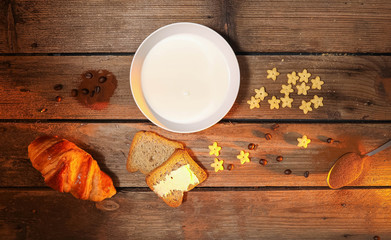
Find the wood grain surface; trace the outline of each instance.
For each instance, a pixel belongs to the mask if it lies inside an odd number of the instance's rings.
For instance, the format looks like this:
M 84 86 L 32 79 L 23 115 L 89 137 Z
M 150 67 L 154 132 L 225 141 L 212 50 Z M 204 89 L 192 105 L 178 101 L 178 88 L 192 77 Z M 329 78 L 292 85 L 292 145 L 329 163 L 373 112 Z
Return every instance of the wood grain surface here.
M 3 239 L 121 239 L 284 239 L 288 240 L 303 239 L 373 239 L 374 235 L 386 239 L 391 238 L 390 232 L 391 224 L 388 217 L 391 213 L 390 199 L 391 189 L 357 189 L 355 190 L 305 190 L 287 191 L 283 190 L 269 191 L 192 191 L 187 194 L 186 200 L 179 208 L 171 209 L 152 192 L 120 192 L 112 198 L 96 204 L 91 202 L 74 199 L 71 195 L 42 190 L 0 190 L 0 233 Z
M 0 239 L 244 239 L 391 239 L 391 148 L 379 153 L 365 161 L 363 173 L 355 182 L 340 190 L 328 189 L 326 181 L 327 173 L 338 157 L 347 152 L 367 153 L 391 138 L 391 1 L 385 0 L 312 0 L 239 1 L 231 0 L 184 0 L 84 1 L 0 0 Z M 129 70 L 134 53 L 145 38 L 159 27 L 176 22 L 194 22 L 207 26 L 221 34 L 233 48 L 240 64 L 241 80 L 239 94 L 231 110 L 221 122 L 201 132 L 186 134 L 168 132 L 150 123 L 139 110 L 133 99 L 129 85 Z M 139 130 L 149 130 L 185 144 L 190 154 L 208 172 L 208 179 L 186 195 L 184 203 L 178 208 L 170 208 L 147 187 L 144 174 L 127 172 L 125 165 L 132 138 Z M 93 156 L 103 171 L 111 177 L 118 192 L 113 198 L 97 203 L 75 199 L 71 194 L 58 193 L 46 186 L 40 173 L 31 166 L 27 151 L 28 144 L 40 135 L 57 135 L 72 141 Z M 108 102 L 88 107 L 71 94 L 72 89 L 81 89 L 82 74 L 94 70 L 108 70 L 118 81 L 108 80 L 116 89 Z M 319 76 L 324 83 L 321 90 L 310 89 L 308 95 L 289 94 L 294 100 L 291 108 L 270 109 L 267 100 L 273 96 L 282 97 L 281 86 L 287 82 L 287 74 L 307 69 L 313 77 Z M 222 148 L 219 158 L 224 160 L 225 171 L 216 173 L 210 165 L 214 160 L 207 147 L 216 141 Z M 248 101 L 260 87 L 265 87 L 269 95 L 258 109 L 249 109 Z M 324 106 L 305 114 L 298 108 L 303 100 L 310 101 L 316 95 L 322 97 Z M 236 157 L 242 149 L 250 153 L 251 162 L 242 166 Z M 297 147 L 297 138 L 305 135 L 312 140 L 307 149 Z M 267 78 L 267 70 L 277 67 L 280 75 L 275 82 Z M 107 85 L 102 84 L 100 90 L 109 97 Z M 260 158 L 269 161 L 265 167 L 258 163 Z M 258 145 L 255 150 L 247 150 L 250 143 Z M 267 133 L 271 134 L 271 140 L 264 139 Z M 233 164 L 233 170 L 227 170 L 228 164 Z M 284 158 L 281 162 L 276 161 L 277 156 Z
M 328 120 L 391 120 L 391 56 L 293 56 L 281 55 L 279 56 L 238 56 L 241 72 L 241 83 L 239 94 L 233 107 L 225 118 L 230 119 L 305 119 Z M 2 56 L 0 60 L 0 92 L 0 111 L 2 119 L 145 119 L 135 104 L 131 93 L 129 81 L 129 71 L 132 57 L 122 56 Z M 85 71 L 105 69 L 113 73 L 117 77 L 118 85 L 108 107 L 99 111 L 88 108 L 78 102 L 76 98 L 71 97 L 71 89 L 78 88 L 81 83 L 81 76 Z M 291 108 L 270 109 L 268 101 L 272 96 L 282 97 L 281 86 L 287 83 L 287 73 L 302 71 L 306 68 L 312 75 L 311 79 L 318 75 L 324 83 L 321 90 L 309 90 L 307 96 L 297 94 L 297 89 L 290 95 L 294 100 Z M 269 95 L 262 103 L 259 109 L 250 109 L 246 101 L 256 94 L 254 90 L 264 86 Z M 316 95 L 323 97 L 324 106 L 305 114 L 299 108 L 302 100 L 310 101 Z M 277 66 L 280 75 L 275 82 L 267 78 L 267 70 Z M 63 89 L 59 91 L 54 90 L 55 84 L 63 84 Z M 56 96 L 62 96 L 63 100 L 59 103 L 55 101 Z M 47 112 L 39 112 L 43 108 L 47 108 Z
M 190 154 L 208 172 L 208 179 L 199 186 L 208 187 L 286 186 L 327 186 L 326 179 L 327 173 L 338 157 L 348 152 L 358 152 L 363 154 L 381 145 L 391 138 L 391 124 L 279 124 L 279 128 L 273 131 L 271 128 L 274 124 L 254 124 L 234 123 L 218 124 L 201 132 L 190 134 L 182 134 L 167 132 L 151 124 L 139 123 L 39 123 L 35 124 L 15 123 L 2 123 L 0 127 L 1 132 L 0 139 L 0 173 L 0 187 L 29 187 L 44 186 L 43 179 L 38 171 L 33 168 L 27 156 L 27 146 L 37 137 L 43 135 L 57 135 L 74 142 L 93 156 L 103 170 L 114 180 L 115 186 L 120 187 L 147 187 L 144 174 L 138 173 L 128 173 L 125 166 L 130 144 L 136 131 L 147 130 L 156 132 L 168 138 L 183 142 L 189 150 Z M 390 159 L 391 147 L 365 162 L 365 168 L 361 177 L 350 185 L 354 186 L 389 186 L 391 182 L 391 163 Z M 224 160 L 225 170 L 229 164 L 234 164 L 234 169 L 216 173 L 210 165 L 213 161 L 214 156 L 210 156 L 208 146 L 216 141 L 222 148 L 219 158 Z M 242 149 L 250 153 L 251 162 L 243 165 L 236 157 Z M 307 149 L 297 147 L 297 138 L 305 135 L 312 140 Z M 247 149 L 250 142 L 259 145 L 256 149 L 251 151 Z M 266 159 L 268 163 L 265 167 L 259 164 L 259 159 Z M 265 133 L 269 133 L 273 136 L 271 140 L 265 140 Z M 283 174 L 286 169 L 290 169 L 293 173 L 289 175 Z M 327 143 L 328 137 L 340 142 Z M 275 161 L 278 156 L 284 157 L 282 162 Z M 304 171 L 309 171 L 309 178 L 304 177 Z
M 149 1 L 145 0 L 129 1 L 113 1 L 109 2 L 97 0 L 89 1 L 44 1 L 9 0 L 0 2 L 0 53 L 38 53 L 89 52 L 135 52 L 142 40 L 159 27 L 176 22 L 191 22 L 200 23 L 212 28 L 224 36 L 236 51 L 255 52 L 340 52 L 363 53 L 369 52 L 386 53 L 391 51 L 391 16 L 390 12 L 391 2 L 387 0 L 365 1 L 360 0 L 338 1 L 291 1 L 287 0 L 271 1 L 235 1 L 229 0 L 203 1 L 199 0 L 175 1 Z
M 232 1 L 229 10 L 232 21 L 230 36 L 233 40 L 236 50 L 250 52 L 350 52 L 354 53 L 361 52 L 390 52 L 391 48 L 391 16 L 390 12 L 391 2 L 386 0 L 382 1 L 340 1 L 336 0 L 326 1 L 309 1 L 305 0 L 293 1 L 286 0 L 274 1 Z

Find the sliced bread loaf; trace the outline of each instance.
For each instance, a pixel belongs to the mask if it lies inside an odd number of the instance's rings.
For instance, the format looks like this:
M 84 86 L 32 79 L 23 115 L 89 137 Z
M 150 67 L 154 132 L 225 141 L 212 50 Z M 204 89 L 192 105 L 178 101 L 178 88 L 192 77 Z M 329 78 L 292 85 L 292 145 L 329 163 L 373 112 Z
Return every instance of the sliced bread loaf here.
M 179 207 L 182 203 L 184 192 L 189 191 L 202 182 L 207 178 L 207 174 L 191 157 L 185 149 L 177 149 L 168 160 L 148 174 L 146 177 L 146 183 L 153 191 L 171 207 Z
M 181 143 L 167 139 L 153 132 L 141 131 L 136 133 L 134 137 L 130 148 L 128 157 L 127 162 L 127 170 L 130 172 L 134 172 L 138 170 L 145 174 L 147 174 L 167 160 L 173 153 L 177 149 L 182 149 L 185 147 Z

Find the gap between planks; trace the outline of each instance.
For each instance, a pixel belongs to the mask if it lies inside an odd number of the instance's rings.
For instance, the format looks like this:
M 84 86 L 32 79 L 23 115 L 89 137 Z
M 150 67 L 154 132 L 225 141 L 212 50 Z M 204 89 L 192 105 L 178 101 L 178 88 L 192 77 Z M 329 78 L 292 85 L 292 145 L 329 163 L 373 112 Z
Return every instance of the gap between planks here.
M 224 187 L 196 187 L 190 191 L 203 192 L 211 192 L 213 191 L 218 192 L 237 191 L 239 192 L 250 191 L 307 191 L 311 190 L 324 191 L 329 191 L 352 190 L 370 190 L 377 189 L 375 190 L 384 189 L 391 189 L 391 186 L 347 186 L 337 190 L 331 189 L 326 186 L 276 186 L 244 187 L 231 187 L 228 186 Z M 56 191 L 47 186 L 37 187 L 25 187 L 1 186 L 0 189 L 2 191 L 13 191 L 17 190 L 22 191 Z M 152 190 L 147 187 L 116 187 L 117 192 L 151 192 Z

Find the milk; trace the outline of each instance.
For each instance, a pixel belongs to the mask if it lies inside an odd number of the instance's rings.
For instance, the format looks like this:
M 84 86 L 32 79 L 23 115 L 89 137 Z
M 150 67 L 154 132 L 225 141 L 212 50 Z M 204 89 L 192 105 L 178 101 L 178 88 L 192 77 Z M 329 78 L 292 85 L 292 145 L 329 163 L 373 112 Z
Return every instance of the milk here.
M 205 38 L 191 34 L 177 34 L 168 37 L 160 41 L 150 50 L 145 59 L 142 66 L 141 76 L 142 88 L 146 101 L 155 112 L 165 119 L 173 122 L 186 124 L 201 121 L 212 115 L 223 103 L 228 91 L 229 81 L 229 71 L 227 63 L 222 53 L 212 42 Z

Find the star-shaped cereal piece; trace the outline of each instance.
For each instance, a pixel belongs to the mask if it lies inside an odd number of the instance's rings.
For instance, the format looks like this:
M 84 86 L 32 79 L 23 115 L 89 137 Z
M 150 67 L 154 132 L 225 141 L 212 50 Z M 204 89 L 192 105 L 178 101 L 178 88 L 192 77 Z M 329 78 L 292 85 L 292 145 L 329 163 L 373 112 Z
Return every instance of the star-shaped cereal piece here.
M 282 107 L 284 108 L 287 107 L 291 108 L 292 107 L 291 104 L 293 102 L 293 98 L 290 98 L 289 95 L 285 95 L 285 97 L 281 98 L 280 99 L 282 103 Z
M 323 106 L 323 97 L 318 97 L 316 94 L 313 99 L 309 100 L 314 104 L 314 108 L 316 109 L 321 106 Z
M 214 163 L 211 164 L 211 167 L 213 167 L 216 173 L 217 172 L 221 170 L 222 172 L 224 169 L 223 164 L 223 160 L 220 160 L 216 158 L 214 158 Z
M 296 85 L 296 81 L 299 80 L 299 76 L 297 76 L 295 71 L 294 70 L 291 74 L 287 74 L 288 80 L 288 84 Z
M 300 76 L 299 82 L 300 80 L 300 82 L 304 82 L 308 83 L 308 80 L 311 75 L 311 73 L 308 73 L 306 69 L 304 69 L 303 72 L 297 74 Z
M 241 162 L 241 164 L 243 164 L 247 162 L 250 162 L 249 153 L 247 153 L 242 150 L 240 151 L 240 155 L 237 155 L 237 157 Z
M 302 111 L 303 109 L 304 114 L 306 114 L 310 111 L 312 111 L 311 104 L 310 100 L 309 102 L 307 102 L 303 100 L 302 101 L 302 105 L 299 107 Z
M 301 138 L 297 138 L 298 144 L 297 146 L 305 148 L 307 148 L 308 144 L 312 141 L 309 139 L 308 139 L 306 135 L 302 135 L 304 136 Z
M 281 101 L 281 100 L 275 98 L 277 97 L 273 96 L 272 99 L 268 100 L 268 102 L 270 105 L 270 109 L 275 109 L 273 108 L 278 109 L 279 109 L 279 105 Z
M 296 85 L 296 87 L 298 90 L 298 95 L 307 95 L 307 90 L 308 90 L 311 88 L 308 86 L 303 82 L 303 83 L 300 84 L 302 85 Z
M 255 97 L 257 99 L 259 99 L 263 101 L 266 96 L 268 96 L 268 94 L 265 90 L 265 87 L 261 87 L 260 89 L 255 89 L 256 94 Z
M 274 82 L 279 74 L 280 75 L 279 71 L 278 73 L 277 70 L 278 69 L 274 68 L 271 70 L 267 70 L 268 75 L 267 76 L 268 80 L 270 77 Z
M 252 96 L 250 101 L 249 99 L 247 102 L 250 106 L 250 109 L 257 108 L 261 107 L 260 106 L 259 103 L 261 99 L 258 99 Z
M 312 84 L 312 89 L 316 89 L 321 90 L 321 87 L 324 83 L 324 81 L 321 81 L 319 76 L 316 76 L 315 78 L 311 80 Z
M 212 155 L 219 156 L 220 153 L 219 153 L 221 149 L 222 148 L 218 146 L 217 142 L 214 142 L 213 145 L 209 145 L 209 149 L 210 149 L 209 155 Z
M 286 96 L 293 92 L 294 90 L 292 89 L 292 85 L 288 84 L 289 85 L 282 85 L 282 90 L 281 88 L 280 93 L 282 93 Z

